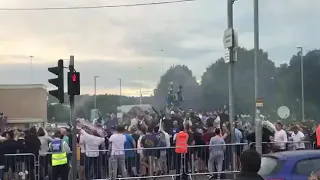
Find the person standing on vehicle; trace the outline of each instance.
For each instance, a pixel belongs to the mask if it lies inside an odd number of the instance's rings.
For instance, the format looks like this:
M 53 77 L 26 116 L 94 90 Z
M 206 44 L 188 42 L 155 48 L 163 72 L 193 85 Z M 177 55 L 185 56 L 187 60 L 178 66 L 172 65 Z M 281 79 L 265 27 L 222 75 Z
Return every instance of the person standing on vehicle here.
M 54 138 L 49 145 L 49 148 L 52 153 L 52 180 L 58 180 L 60 176 L 60 179 L 63 180 L 68 180 L 69 168 L 68 163 L 68 159 L 67 154 L 71 153 L 70 152 L 70 148 L 68 144 L 63 140 L 61 139 L 61 135 L 60 131 L 56 131 L 54 135 Z
M 259 175 L 258 174 L 259 169 L 260 171 L 261 163 L 261 156 L 258 152 L 254 150 L 249 149 L 242 152 L 240 159 L 241 166 L 241 170 L 240 172 L 235 180 L 265 180 Z

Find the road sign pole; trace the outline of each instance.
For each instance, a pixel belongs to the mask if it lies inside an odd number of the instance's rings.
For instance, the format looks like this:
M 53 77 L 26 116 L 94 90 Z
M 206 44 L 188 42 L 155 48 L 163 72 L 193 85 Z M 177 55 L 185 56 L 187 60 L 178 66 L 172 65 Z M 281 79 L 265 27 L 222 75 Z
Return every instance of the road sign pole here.
M 230 40 L 232 41 L 230 46 L 226 48 L 230 49 L 229 50 L 229 75 L 228 79 L 229 85 L 229 117 L 230 125 L 231 139 L 231 143 L 235 143 L 235 137 L 234 124 L 233 124 L 235 116 L 234 115 L 234 65 L 235 65 L 233 49 L 234 48 L 234 44 L 233 25 L 233 4 L 234 0 L 228 0 L 227 12 L 228 22 L 228 27 L 229 31 L 231 28 L 231 36 Z M 236 164 L 236 156 L 234 155 L 235 149 L 235 147 L 233 146 L 231 147 L 232 151 L 231 155 L 232 159 L 232 170 L 235 170 Z M 227 42 L 225 40 L 225 48 Z
M 257 100 L 258 96 L 259 98 L 258 83 L 258 69 L 259 49 L 259 10 L 258 0 L 254 0 L 254 75 L 255 93 L 255 99 Z M 255 127 L 256 151 L 262 154 L 262 122 L 260 116 L 260 107 L 257 106 L 257 102 L 256 104 L 255 113 Z
M 77 154 L 76 156 L 77 150 L 77 130 L 76 126 L 77 126 L 76 120 L 74 116 L 74 95 L 69 95 L 70 107 L 70 120 L 72 123 L 73 128 L 72 131 L 72 180 L 77 180 Z M 74 70 L 74 56 L 70 56 L 70 61 L 69 68 L 70 72 L 73 72 Z

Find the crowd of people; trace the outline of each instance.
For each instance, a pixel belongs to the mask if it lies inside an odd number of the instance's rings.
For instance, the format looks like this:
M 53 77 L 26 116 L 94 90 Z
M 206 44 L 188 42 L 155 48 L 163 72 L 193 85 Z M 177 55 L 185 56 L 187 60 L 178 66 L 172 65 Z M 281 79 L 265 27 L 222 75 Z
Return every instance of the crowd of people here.
M 191 109 L 187 111 L 172 111 L 163 115 L 157 123 L 150 123 L 144 115 L 137 114 L 131 119 L 131 123 L 126 126 L 107 123 L 103 134 L 99 133 L 96 129 L 91 129 L 78 122 L 77 133 L 79 169 L 78 173 L 79 179 L 99 179 L 109 177 L 114 179 L 118 177 L 137 177 L 155 175 L 177 175 L 176 179 L 184 178 L 189 173 L 215 173 L 216 178 L 222 178 L 221 171 L 242 170 L 249 172 L 257 172 L 260 166 L 250 164 L 250 156 L 259 157 L 251 151 L 245 151 L 248 140 L 247 138 L 251 131 L 239 118 L 234 121 L 234 130 L 230 129 L 229 117 L 227 110 L 199 115 Z M 27 169 L 28 179 L 36 179 L 35 174 L 42 179 L 48 176 L 54 180 L 58 179 L 67 180 L 70 168 L 71 136 L 71 129 L 63 128 L 52 135 L 47 133 L 44 127 L 33 127 L 24 131 L 16 129 L 5 131 L 0 139 L 0 165 L 4 167 L 3 179 L 18 179 L 21 174 L 21 169 Z M 296 125 L 288 127 L 286 132 L 281 122 L 275 124 L 276 129 L 273 135 L 266 138 L 268 142 L 272 142 L 272 151 L 281 151 L 288 150 L 287 142 L 292 141 L 294 150 L 307 148 L 303 141 L 307 139 L 301 128 Z M 8 154 L 26 154 L 22 157 L 17 156 L 8 156 Z M 231 142 L 231 131 L 234 131 L 235 139 Z M 236 158 L 235 165 L 232 159 L 233 154 Z M 246 177 L 247 173 L 243 173 L 240 177 Z M 245 152 L 251 155 L 240 155 Z M 21 168 L 18 164 L 26 166 Z

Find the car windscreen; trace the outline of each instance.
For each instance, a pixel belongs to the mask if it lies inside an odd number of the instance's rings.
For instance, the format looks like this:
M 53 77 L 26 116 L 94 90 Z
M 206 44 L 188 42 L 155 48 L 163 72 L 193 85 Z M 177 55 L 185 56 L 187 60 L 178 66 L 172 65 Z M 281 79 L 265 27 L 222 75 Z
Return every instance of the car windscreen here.
M 264 176 L 265 176 L 277 173 L 281 168 L 283 163 L 278 159 L 274 157 L 267 156 L 263 156 L 261 160 L 261 167 L 258 173 L 259 175 Z

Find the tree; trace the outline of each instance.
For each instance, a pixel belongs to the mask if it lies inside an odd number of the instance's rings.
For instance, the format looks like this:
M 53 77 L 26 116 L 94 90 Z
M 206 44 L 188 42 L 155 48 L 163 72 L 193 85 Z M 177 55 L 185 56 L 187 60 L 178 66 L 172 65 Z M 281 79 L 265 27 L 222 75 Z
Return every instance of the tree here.
M 254 67 L 253 50 L 247 50 L 243 48 L 239 48 L 237 51 L 237 58 L 238 62 L 236 62 L 235 67 L 234 79 L 235 101 L 235 113 L 253 113 L 255 105 L 254 92 Z M 220 108 L 228 104 L 229 97 L 228 90 L 228 64 L 225 63 L 223 58 L 220 59 L 208 67 L 203 75 L 201 80 L 202 98 L 204 101 L 204 106 L 206 110 L 212 110 Z M 268 54 L 260 50 L 259 55 L 258 66 L 259 70 L 258 74 L 259 82 L 259 97 L 264 98 L 265 102 L 265 106 L 269 107 L 272 106 L 274 97 L 273 93 L 275 90 L 275 82 L 274 84 L 275 71 L 276 69 L 274 63 L 268 59 Z
M 200 110 L 213 111 L 220 108 L 228 104 L 228 64 L 225 63 L 222 57 L 209 66 L 201 77 L 201 85 L 198 84 L 190 69 L 186 66 L 182 65 L 173 66 L 161 77 L 160 81 L 154 91 L 154 95 L 149 97 L 143 97 L 143 102 L 147 104 L 151 104 L 158 109 L 163 109 L 165 108 L 170 82 L 174 82 L 176 90 L 179 85 L 183 85 L 183 96 L 186 98 L 182 104 L 184 108 L 194 108 Z M 263 98 L 265 102 L 261 112 L 265 115 L 271 116 L 274 120 L 278 120 L 277 110 L 279 106 L 285 105 L 291 110 L 291 114 L 287 121 L 297 120 L 301 120 L 301 66 L 300 55 L 293 55 L 288 64 L 282 64 L 278 67 L 268 58 L 268 54 L 260 49 L 258 63 L 259 97 Z M 253 50 L 248 50 L 240 47 L 237 51 L 237 61 L 235 67 L 235 113 L 253 114 L 255 105 L 254 92 L 254 55 Z M 320 84 L 316 81 L 320 74 L 320 50 L 314 50 L 307 53 L 304 57 L 304 83 L 305 105 L 305 115 L 307 119 L 320 119 L 320 114 L 319 110 L 320 104 Z M 116 113 L 119 105 L 119 95 L 104 94 L 97 96 L 97 107 L 104 117 L 108 113 Z M 49 96 L 48 101 L 48 119 L 50 120 L 54 117 L 56 121 L 68 122 L 70 114 L 66 101 L 65 105 L 54 104 L 57 100 Z M 87 95 L 83 95 L 75 97 L 75 116 L 90 119 L 90 110 L 94 108 L 94 100 L 93 96 Z M 128 105 L 139 104 L 139 97 L 130 97 L 122 96 L 122 105 Z M 65 99 L 68 99 L 67 94 Z
M 304 69 L 304 80 L 305 112 L 306 118 L 316 118 L 316 119 L 320 118 L 319 108 L 320 104 L 319 100 L 320 98 L 320 84 L 316 80 L 320 75 L 320 50 L 314 50 L 309 52 L 303 57 Z M 286 81 L 289 88 L 287 92 L 290 99 L 291 99 L 291 103 L 296 105 L 295 111 L 299 120 L 302 117 L 301 112 L 301 60 L 300 55 L 295 55 L 291 58 L 288 70 L 286 73 L 287 77 Z
M 158 108 L 160 109 L 164 109 L 166 105 L 166 99 L 168 94 L 168 90 L 171 82 L 173 83 L 177 91 L 178 86 L 181 85 L 183 86 L 182 96 L 183 95 L 185 99 L 182 103 L 182 107 L 185 108 L 189 108 L 200 109 L 201 107 L 202 106 L 198 103 L 201 97 L 201 93 L 199 85 L 196 80 L 196 79 L 193 75 L 191 70 L 186 66 L 182 65 L 176 65 L 178 66 L 173 66 L 161 77 L 160 81 L 157 86 L 154 90 L 154 101 L 153 105 Z

